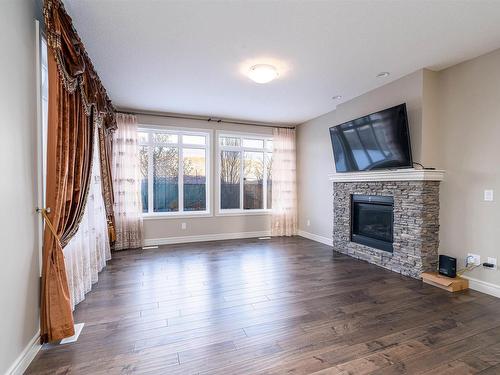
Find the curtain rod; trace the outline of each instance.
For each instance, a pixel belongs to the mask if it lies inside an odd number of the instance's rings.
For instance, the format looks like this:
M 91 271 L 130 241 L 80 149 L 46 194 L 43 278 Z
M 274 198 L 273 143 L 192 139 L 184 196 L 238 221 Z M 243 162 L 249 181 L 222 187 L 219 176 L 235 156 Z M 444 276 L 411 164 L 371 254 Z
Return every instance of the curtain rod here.
M 117 108 L 117 113 L 122 113 L 134 115 L 140 115 L 160 117 L 169 118 L 186 119 L 211 122 L 242 125 L 248 125 L 275 128 L 295 129 L 295 126 L 284 126 L 264 124 L 232 120 L 228 120 L 209 117 L 189 115 L 175 114 L 167 114 L 151 112 L 143 111 L 137 111 Z

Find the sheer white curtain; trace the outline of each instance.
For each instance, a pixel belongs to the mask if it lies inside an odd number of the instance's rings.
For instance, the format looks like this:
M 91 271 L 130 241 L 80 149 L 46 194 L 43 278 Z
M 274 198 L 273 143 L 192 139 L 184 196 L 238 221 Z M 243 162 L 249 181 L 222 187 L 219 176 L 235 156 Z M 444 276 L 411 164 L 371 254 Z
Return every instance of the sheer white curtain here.
M 297 234 L 297 203 L 296 180 L 296 154 L 295 129 L 275 128 L 273 131 L 273 152 L 272 175 L 272 218 L 271 220 L 273 236 L 291 236 Z
M 106 265 L 106 261 L 111 258 L 107 223 L 101 187 L 101 179 L 99 149 L 98 144 L 94 144 L 93 156 L 92 174 L 88 198 L 83 216 L 77 232 L 64 249 L 65 263 L 71 299 L 72 308 L 84 299 L 86 294 L 91 290 L 92 285 L 98 281 L 98 274 Z M 95 130 L 95 140 L 98 136 L 97 127 Z
M 120 250 L 132 248 L 137 248 L 142 246 L 143 225 L 142 216 L 142 206 L 140 194 L 140 177 L 139 154 L 137 132 L 137 120 L 136 116 L 118 113 L 116 119 L 118 128 L 113 135 L 113 141 L 112 164 L 111 171 L 113 183 L 114 197 L 114 209 L 116 232 L 116 241 L 114 245 L 114 250 Z

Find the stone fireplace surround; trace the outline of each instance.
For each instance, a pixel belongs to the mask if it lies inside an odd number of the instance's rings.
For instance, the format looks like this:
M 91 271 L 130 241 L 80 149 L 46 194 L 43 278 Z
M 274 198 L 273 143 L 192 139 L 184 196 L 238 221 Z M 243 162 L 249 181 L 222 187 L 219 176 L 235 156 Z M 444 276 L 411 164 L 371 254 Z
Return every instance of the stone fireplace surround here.
M 410 277 L 420 278 L 421 272 L 437 270 L 439 238 L 439 184 L 444 178 L 444 171 L 432 170 L 400 169 L 400 170 L 344 173 L 333 174 L 330 178 L 333 183 L 333 214 L 334 218 L 333 229 L 333 250 L 366 261 Z M 393 253 L 373 248 L 357 243 L 351 242 L 351 198 L 352 194 L 392 196 L 394 201 Z

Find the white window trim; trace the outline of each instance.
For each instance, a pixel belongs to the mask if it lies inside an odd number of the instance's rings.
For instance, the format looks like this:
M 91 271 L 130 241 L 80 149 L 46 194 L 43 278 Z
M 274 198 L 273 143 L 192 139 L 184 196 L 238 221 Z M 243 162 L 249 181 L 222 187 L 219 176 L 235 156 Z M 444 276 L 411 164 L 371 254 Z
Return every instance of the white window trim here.
M 49 100 L 44 95 L 42 88 L 42 71 L 49 68 L 42 60 L 43 50 L 47 51 L 47 40 L 39 21 L 35 19 L 35 31 L 36 49 L 35 53 L 36 67 L 36 93 L 37 97 L 36 110 L 37 131 L 36 136 L 37 174 L 37 207 L 42 208 L 46 206 L 45 198 L 46 182 L 46 153 L 47 143 L 46 135 L 47 131 L 46 124 L 46 114 L 43 110 L 43 104 L 44 100 Z M 40 214 L 37 227 L 38 235 L 39 277 L 42 275 L 43 243 L 44 221 Z
M 215 216 L 235 216 L 270 215 L 273 209 L 257 209 L 247 210 L 243 209 L 243 171 L 244 163 L 241 163 L 240 168 L 240 209 L 221 209 L 221 178 L 220 180 L 221 164 L 220 153 L 222 150 L 235 151 L 239 151 L 243 152 L 248 151 L 264 152 L 264 156 L 263 203 L 267 206 L 267 168 L 265 165 L 265 154 L 273 151 L 266 148 L 267 145 L 265 141 L 274 139 L 273 138 L 272 134 L 265 134 L 242 132 L 221 130 L 217 130 L 215 135 L 216 151 L 215 157 L 216 161 L 216 191 L 218 204 L 216 209 Z M 241 138 L 241 146 L 220 146 L 220 136 L 222 136 Z M 243 147 L 243 138 L 260 139 L 264 140 L 264 148 L 257 148 Z
M 153 212 L 154 199 L 152 199 L 153 195 L 153 160 L 153 153 L 148 151 L 148 212 L 142 212 L 143 220 L 169 219 L 195 218 L 202 217 L 212 217 L 212 180 L 211 176 L 212 154 L 212 145 L 213 131 L 210 129 L 205 129 L 181 127 L 144 124 L 138 124 L 138 132 L 161 133 L 168 133 L 180 135 L 177 143 L 160 143 L 164 145 L 171 145 L 179 148 L 179 177 L 178 181 L 179 187 L 178 197 L 179 201 L 179 211 L 171 212 Z M 183 187 L 183 148 L 193 148 L 204 149 L 206 157 L 205 162 L 206 174 L 205 178 L 206 188 L 206 210 L 202 211 L 183 211 L 184 206 Z M 183 144 L 180 137 L 182 134 L 189 135 L 202 135 L 206 137 L 206 145 L 201 145 Z M 148 142 L 149 143 L 139 142 L 140 146 L 146 145 L 150 147 L 158 143 L 153 142 L 150 136 Z

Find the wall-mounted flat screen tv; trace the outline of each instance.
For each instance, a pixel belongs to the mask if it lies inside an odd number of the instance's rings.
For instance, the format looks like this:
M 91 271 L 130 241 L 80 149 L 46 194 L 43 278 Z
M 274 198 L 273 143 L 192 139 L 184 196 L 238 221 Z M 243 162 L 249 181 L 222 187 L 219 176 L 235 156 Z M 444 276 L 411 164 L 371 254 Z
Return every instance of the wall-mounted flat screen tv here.
M 406 104 L 403 104 L 364 116 L 330 128 L 330 133 L 336 169 L 337 172 L 349 172 L 413 167 Z

